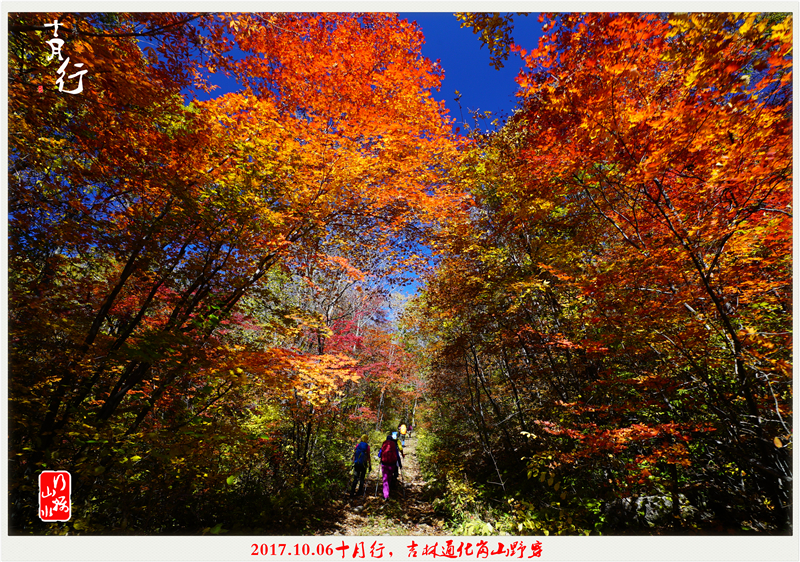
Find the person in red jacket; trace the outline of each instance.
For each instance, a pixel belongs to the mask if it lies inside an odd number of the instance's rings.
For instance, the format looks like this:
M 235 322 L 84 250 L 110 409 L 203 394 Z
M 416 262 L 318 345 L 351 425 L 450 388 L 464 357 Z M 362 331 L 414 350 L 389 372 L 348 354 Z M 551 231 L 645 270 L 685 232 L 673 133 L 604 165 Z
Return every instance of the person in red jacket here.
M 383 479 L 383 493 L 385 501 L 389 499 L 392 488 L 396 482 L 398 468 L 402 467 L 401 458 L 397 443 L 390 432 L 382 445 L 377 457 L 380 457 Z

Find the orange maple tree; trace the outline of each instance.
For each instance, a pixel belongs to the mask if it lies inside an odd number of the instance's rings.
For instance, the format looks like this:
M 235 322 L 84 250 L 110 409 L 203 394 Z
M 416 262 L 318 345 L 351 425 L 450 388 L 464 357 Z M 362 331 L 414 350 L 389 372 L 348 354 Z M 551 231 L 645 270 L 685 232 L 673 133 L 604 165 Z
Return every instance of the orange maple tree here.
M 370 266 L 374 275 L 403 276 L 403 262 L 413 258 L 421 226 L 439 222 L 458 209 L 458 196 L 439 180 L 454 151 L 444 107 L 430 96 L 442 79 L 442 70 L 420 55 L 421 30 L 393 14 L 116 14 L 9 13 L 9 155 L 11 448 L 15 527 L 35 527 L 35 480 L 38 469 L 56 465 L 76 471 L 75 498 L 88 499 L 94 486 L 117 495 L 137 476 L 130 458 L 148 458 L 148 470 L 159 474 L 161 461 L 179 466 L 211 487 L 242 459 L 215 464 L 225 448 L 210 436 L 215 430 L 242 444 L 242 430 L 233 417 L 260 387 L 303 393 L 306 405 L 326 400 L 355 376 L 355 361 L 347 354 L 291 347 L 291 333 L 311 316 L 293 317 L 292 306 L 270 306 L 270 289 L 284 276 L 302 276 L 316 264 L 328 264 L 357 279 Z M 48 43 L 56 20 L 63 54 L 84 65 L 83 92 L 70 95 L 57 87 L 59 61 Z M 260 312 L 254 302 L 268 307 L 273 338 L 257 338 L 251 330 L 230 328 L 256 324 Z M 189 488 L 162 485 L 152 500 L 169 506 Z M 214 95 L 214 73 L 223 73 L 240 84 L 232 92 Z
M 520 106 L 501 131 L 479 137 L 458 174 L 476 201 L 467 222 L 453 223 L 439 240 L 441 265 L 423 295 L 429 332 L 437 343 L 432 370 L 442 423 L 451 403 L 462 404 L 462 424 L 486 420 L 475 429 L 481 440 L 471 446 L 502 482 L 495 458 L 514 446 L 532 449 L 531 473 L 571 475 L 581 495 L 609 498 L 669 490 L 677 513 L 679 490 L 690 490 L 694 500 L 709 505 L 727 497 L 743 521 L 757 511 L 776 528 L 785 528 L 790 507 L 791 470 L 786 445 L 791 439 L 791 123 L 792 95 L 791 16 L 774 14 L 595 14 L 542 15 L 545 35 L 533 51 L 512 45 L 526 65 L 518 77 Z M 731 482 L 733 472 L 744 481 L 745 501 Z M 547 505 L 577 506 L 555 493 Z M 579 532 L 576 526 L 559 523 L 562 532 Z M 508 437 L 522 431 L 527 437 L 520 442 Z M 521 387 L 540 398 L 527 401 Z M 715 492 L 696 493 L 700 485 Z M 495 39 L 512 35 L 495 31 Z

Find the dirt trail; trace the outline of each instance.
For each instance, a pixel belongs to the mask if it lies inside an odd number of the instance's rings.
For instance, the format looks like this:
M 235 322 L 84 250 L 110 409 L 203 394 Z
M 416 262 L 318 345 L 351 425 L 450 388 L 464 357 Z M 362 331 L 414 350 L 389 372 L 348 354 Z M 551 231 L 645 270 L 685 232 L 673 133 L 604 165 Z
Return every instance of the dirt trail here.
M 416 449 L 418 439 L 414 438 L 405 442 L 402 476 L 399 493 L 385 502 L 382 493 L 382 482 L 379 463 L 373 458 L 373 470 L 367 475 L 365 495 L 341 500 L 340 517 L 334 524 L 334 529 L 325 534 L 354 536 L 413 535 L 443 535 L 444 520 L 436 514 L 426 494 L 425 483 L 418 469 Z

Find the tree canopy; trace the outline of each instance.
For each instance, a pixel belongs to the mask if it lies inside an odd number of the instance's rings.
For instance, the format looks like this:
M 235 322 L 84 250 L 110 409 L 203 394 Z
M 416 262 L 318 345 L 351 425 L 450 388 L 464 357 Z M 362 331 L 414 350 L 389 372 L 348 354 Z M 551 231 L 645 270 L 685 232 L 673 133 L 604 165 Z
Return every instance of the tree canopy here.
M 228 477 L 259 466 L 259 485 L 292 488 L 310 474 L 316 442 L 363 412 L 376 410 L 385 392 L 372 396 L 375 384 L 396 393 L 394 380 L 408 371 L 408 359 L 393 341 L 384 318 L 386 279 L 407 277 L 417 264 L 416 252 L 428 229 L 460 210 L 459 195 L 440 179 L 457 152 L 442 105 L 430 96 L 442 79 L 441 69 L 420 55 L 420 29 L 392 14 L 119 14 L 10 14 L 9 111 L 10 365 L 12 488 L 15 505 L 35 505 L 36 470 L 62 466 L 77 474 L 75 497 L 88 499 L 94 489 L 129 499 L 93 503 L 94 514 L 119 513 L 109 524 L 89 514 L 75 523 L 87 529 L 116 528 L 167 529 L 145 513 L 183 503 L 184 494 L 211 503 Z M 53 31 L 40 24 L 58 19 L 65 51 L 90 68 L 81 95 L 66 96 L 55 87 L 44 43 Z M 200 101 L 186 92 L 209 90 L 213 73 L 223 73 L 241 84 L 237 90 Z M 13 525 L 34 526 L 37 512 L 14 509 Z M 135 494 L 153 495 L 147 506 L 134 507 Z M 256 459 L 268 459 L 275 473 L 269 477 Z
M 681 521 L 681 503 L 704 507 L 724 521 L 737 520 L 748 530 L 784 529 L 790 520 L 791 502 L 791 282 L 792 153 L 791 18 L 750 14 L 608 14 L 543 15 L 545 36 L 534 51 L 511 45 L 527 66 L 518 76 L 520 108 L 498 132 L 478 138 L 455 175 L 476 200 L 467 221 L 453 225 L 438 241 L 440 261 L 419 301 L 418 321 L 432 345 L 431 384 L 437 404 L 435 422 L 449 429 L 447 445 L 457 447 L 502 485 L 517 480 L 519 450 L 525 451 L 528 476 L 541 476 L 535 500 L 519 500 L 518 527 L 534 531 L 589 532 L 600 527 L 600 499 L 608 506 L 615 498 L 664 496 L 672 499 L 675 519 Z M 470 427 L 466 451 L 459 428 Z M 570 491 L 553 490 L 553 477 Z
M 463 506 L 482 504 L 496 531 L 523 534 L 583 534 L 633 531 L 786 533 L 792 527 L 792 16 L 784 14 L 546 14 L 538 47 L 513 37 L 513 15 L 459 14 L 491 51 L 494 66 L 519 56 L 518 107 L 497 130 L 454 135 L 444 104 L 433 99 L 445 70 L 421 55 L 422 30 L 393 13 L 11 13 L 9 17 L 9 525 L 13 533 L 167 533 L 300 531 L 317 504 L 346 486 L 353 439 L 413 421 L 427 437 L 419 455 L 425 471 L 435 475 L 455 532 L 477 532 Z M 38 473 L 55 468 L 72 472 L 77 518 L 61 524 L 43 524 L 36 515 Z M 63 92 L 61 55 L 83 68 L 81 93 Z M 644 497 L 669 503 L 667 518 L 642 520 L 636 512 Z M 392 291 L 415 278 L 423 288 L 403 306 L 392 309 Z M 212 84 L 222 75 L 237 85 L 219 94 Z M 49 45 L 57 20 L 61 54 Z

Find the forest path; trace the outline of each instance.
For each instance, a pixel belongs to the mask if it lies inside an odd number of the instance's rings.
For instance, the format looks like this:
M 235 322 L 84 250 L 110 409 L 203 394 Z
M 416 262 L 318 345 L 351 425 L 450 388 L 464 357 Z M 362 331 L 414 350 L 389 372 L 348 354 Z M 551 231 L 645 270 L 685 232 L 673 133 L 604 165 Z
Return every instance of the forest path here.
M 382 494 L 382 477 L 379 464 L 373 451 L 373 469 L 367 476 L 364 496 L 348 497 L 341 501 L 339 512 L 342 516 L 334 524 L 336 528 L 326 534 L 353 536 L 415 535 L 444 535 L 444 519 L 435 513 L 425 488 L 426 483 L 419 470 L 416 450 L 418 441 L 416 436 L 407 440 L 404 449 L 402 476 L 399 480 L 400 486 L 397 494 L 385 501 Z

